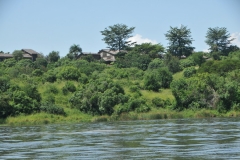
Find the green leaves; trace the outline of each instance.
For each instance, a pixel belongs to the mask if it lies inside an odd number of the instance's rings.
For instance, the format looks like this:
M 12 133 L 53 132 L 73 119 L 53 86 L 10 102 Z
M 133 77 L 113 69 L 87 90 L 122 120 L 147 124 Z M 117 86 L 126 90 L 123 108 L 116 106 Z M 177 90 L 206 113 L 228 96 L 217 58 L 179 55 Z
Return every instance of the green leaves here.
M 52 51 L 52 53 L 51 51 L 47 57 L 46 55 L 47 60 L 51 63 L 55 63 L 56 62 L 60 59 L 59 52 L 57 51 Z
M 72 107 L 78 108 L 80 111 L 94 115 L 101 115 L 106 114 L 110 115 L 114 112 L 113 107 L 118 104 L 123 102 L 127 99 L 124 96 L 124 91 L 122 87 L 118 84 L 117 84 L 110 80 L 104 79 L 99 79 L 95 81 L 91 81 L 89 84 L 85 85 L 83 89 L 74 93 L 74 95 L 69 99 L 69 103 L 70 103 Z
M 58 76 L 60 79 L 71 80 L 79 81 L 77 80 L 79 79 L 81 75 L 79 71 L 76 67 L 70 66 L 65 66 L 67 67 L 63 67 L 59 73 Z
M 111 49 L 109 50 L 116 50 L 121 51 L 119 50 L 124 50 L 129 46 L 133 45 L 134 43 L 135 42 L 127 41 L 128 38 L 132 37 L 131 35 L 133 32 L 135 28 L 136 27 L 132 27 L 128 28 L 129 27 L 123 24 L 116 24 L 114 25 L 104 29 L 101 33 L 104 37 L 102 40 L 109 46 L 107 47 Z
M 159 91 L 160 88 L 166 88 L 170 87 L 170 83 L 172 82 L 173 76 L 172 78 L 172 73 L 166 68 L 161 68 L 159 69 L 151 70 L 146 73 L 144 80 L 144 87 L 149 90 L 158 91 Z
M 209 50 L 212 52 L 222 52 L 220 53 L 224 55 L 224 51 L 227 50 L 228 46 L 231 42 L 231 41 L 235 39 L 229 39 L 230 37 L 230 35 L 225 27 L 220 27 L 222 28 L 216 27 L 214 28 L 208 28 L 208 30 L 206 36 L 206 40 L 205 42 L 210 46 Z M 225 55 L 227 54 L 229 53 L 225 53 Z
M 191 33 L 190 29 L 186 29 L 188 28 L 185 26 L 181 26 L 180 28 L 174 27 L 170 27 L 170 29 L 165 35 L 167 40 L 169 41 L 168 52 L 175 56 L 180 57 L 183 55 L 188 56 L 191 54 L 194 49 L 195 48 L 191 46 L 193 40 L 190 35 Z
M 74 44 L 70 47 L 68 56 L 71 60 L 72 58 L 77 59 L 82 52 L 82 48 L 78 45 Z M 73 57 L 71 57 L 71 55 L 72 53 Z
M 195 76 L 188 79 L 181 79 L 173 81 L 171 85 L 172 92 L 176 100 L 176 104 L 175 109 L 181 110 L 186 109 L 211 108 L 216 109 L 220 112 L 225 112 L 231 109 L 235 105 L 240 103 L 239 90 L 239 85 L 237 81 L 233 81 L 226 77 L 222 77 L 215 74 L 211 74 L 206 73 L 202 74 L 199 74 Z

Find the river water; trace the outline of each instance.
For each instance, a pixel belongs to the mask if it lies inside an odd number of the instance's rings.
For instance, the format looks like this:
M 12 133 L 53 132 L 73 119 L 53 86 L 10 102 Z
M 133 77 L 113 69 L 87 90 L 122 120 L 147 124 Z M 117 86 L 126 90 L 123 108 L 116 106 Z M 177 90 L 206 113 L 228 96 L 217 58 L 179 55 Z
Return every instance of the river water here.
M 65 124 L 55 124 L 36 126 L 7 127 L 2 125 L 0 128 L 0 159 L 92 159 L 113 159 L 117 160 L 126 159 L 172 159 L 176 160 L 209 159 L 240 159 L 240 118 L 213 118 L 211 119 L 187 119 L 165 120 L 130 121 L 95 123 Z

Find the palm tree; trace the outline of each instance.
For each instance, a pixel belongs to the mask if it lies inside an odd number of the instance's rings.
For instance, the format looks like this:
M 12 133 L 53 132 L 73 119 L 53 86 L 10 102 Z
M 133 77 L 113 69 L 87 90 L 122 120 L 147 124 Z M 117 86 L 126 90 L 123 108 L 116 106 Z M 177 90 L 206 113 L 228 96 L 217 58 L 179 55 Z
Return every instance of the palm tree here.
M 73 54 L 74 58 L 77 59 L 82 52 L 82 50 L 80 46 L 75 44 L 74 44 L 70 47 L 69 52 L 69 54 Z

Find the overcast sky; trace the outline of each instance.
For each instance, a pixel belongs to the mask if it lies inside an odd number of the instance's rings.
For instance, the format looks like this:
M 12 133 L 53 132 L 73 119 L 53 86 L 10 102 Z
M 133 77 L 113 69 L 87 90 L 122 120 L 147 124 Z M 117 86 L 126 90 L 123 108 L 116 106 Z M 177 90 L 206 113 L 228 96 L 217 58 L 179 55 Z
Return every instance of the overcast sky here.
M 103 36 L 99 33 L 107 27 L 118 23 L 125 24 L 130 27 L 136 27 L 134 31 L 132 39 L 140 43 L 146 42 L 159 43 L 166 47 L 168 43 L 164 35 L 170 28 L 170 26 L 174 27 L 187 26 L 191 31 L 192 38 L 194 39 L 193 46 L 196 48 L 195 51 L 206 51 L 209 47 L 204 43 L 206 34 L 209 27 L 226 27 L 230 34 L 236 39 L 232 43 L 240 47 L 240 0 L 0 0 L 0 51 L 9 52 L 20 49 L 32 49 L 45 55 L 52 51 L 59 51 L 62 57 L 67 54 L 71 45 L 75 44 L 79 44 L 83 51 L 95 53 L 108 46 L 102 41 Z

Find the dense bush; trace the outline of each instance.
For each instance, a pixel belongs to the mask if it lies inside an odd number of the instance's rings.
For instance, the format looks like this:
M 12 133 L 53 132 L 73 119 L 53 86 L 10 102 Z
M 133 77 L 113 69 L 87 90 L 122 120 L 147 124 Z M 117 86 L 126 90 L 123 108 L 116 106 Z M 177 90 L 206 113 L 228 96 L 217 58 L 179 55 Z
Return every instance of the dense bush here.
M 212 60 L 208 61 L 201 66 L 198 71 L 200 73 L 208 72 L 209 73 L 213 73 L 221 75 L 225 75 L 226 73 L 236 69 L 240 69 L 240 65 L 239 60 L 235 59 L 223 59 L 225 60 L 218 61 L 214 61 Z
M 59 92 L 58 88 L 56 86 L 52 85 L 48 85 L 46 91 L 45 92 L 47 93 L 58 94 Z
M 136 67 L 144 71 L 148 68 L 149 63 L 151 62 L 151 57 L 150 59 L 149 55 L 136 53 L 134 52 L 130 52 L 121 57 L 117 57 L 117 59 L 115 63 L 113 64 L 115 65 L 119 68 L 127 68 Z
M 146 100 L 140 97 L 138 98 L 134 98 L 128 99 L 130 100 L 126 103 L 122 104 L 117 108 L 116 113 L 119 114 L 126 112 L 134 111 L 141 112 L 147 112 L 151 110 L 151 109 L 147 104 Z
M 35 69 L 32 73 L 33 76 L 42 76 L 44 72 L 43 71 L 39 69 Z
M 195 67 L 189 67 L 183 70 L 185 71 L 183 73 L 184 77 L 190 77 L 196 73 L 196 71 Z
M 80 76 L 81 75 L 79 71 L 76 67 L 70 66 L 65 66 L 67 67 L 63 67 L 58 74 L 58 77 L 61 79 L 69 80 L 73 80 L 78 81 L 78 80 Z
M 221 112 L 225 112 L 231 109 L 234 105 L 239 103 L 240 101 L 239 90 L 239 84 L 237 81 L 233 81 L 233 79 L 229 79 L 228 77 L 221 77 L 217 75 L 211 74 L 199 74 L 199 75 L 192 77 L 188 79 L 181 79 L 173 81 L 171 85 L 172 92 L 176 100 L 176 104 L 175 108 L 181 110 L 189 108 L 212 108 L 217 109 Z
M 74 84 L 72 83 L 74 82 L 68 82 L 70 81 L 66 82 L 64 87 L 62 89 L 63 94 L 65 95 L 69 92 L 75 92 L 76 90 L 76 88 Z
M 48 71 L 44 73 L 43 78 L 45 81 L 53 83 L 54 82 L 57 80 L 56 72 L 53 70 L 48 70 Z
M 147 72 L 144 79 L 144 87 L 148 90 L 159 91 L 160 88 L 169 88 L 170 86 L 170 84 L 172 80 L 173 79 L 172 74 L 167 68 L 159 68 L 161 69 L 157 69 Z
M 171 55 L 171 54 L 168 53 L 164 55 L 164 63 L 167 68 L 168 66 L 169 71 L 173 73 L 175 73 L 181 71 L 182 69 L 180 65 L 180 62 L 178 58 Z
M 40 108 L 41 111 L 51 114 L 63 115 L 67 115 L 66 114 L 63 108 L 58 106 L 54 104 L 48 103 L 44 103 L 46 104 L 42 104 Z
M 91 81 L 89 84 L 85 85 L 83 89 L 74 93 L 74 95 L 70 98 L 69 102 L 72 107 L 77 108 L 83 112 L 95 115 L 101 115 L 106 114 L 110 115 L 114 112 L 113 107 L 118 104 L 127 101 L 127 97 L 124 95 L 124 91 L 122 87 L 118 84 L 113 82 L 113 81 L 105 79 L 99 79 L 95 81 Z
M 164 100 L 158 97 L 156 97 L 152 99 L 152 104 L 156 107 L 163 107 L 161 108 L 165 107 L 165 103 Z
M 25 92 L 20 90 L 20 91 L 18 90 L 16 91 L 14 91 L 12 95 L 12 101 L 10 103 L 12 107 L 13 105 L 14 111 L 15 113 L 13 114 L 21 114 L 19 113 L 29 114 L 34 112 L 38 112 L 39 110 L 40 105 L 36 100 L 29 97 Z
M 180 66 L 183 68 L 192 67 L 190 66 L 195 66 L 196 64 L 192 58 L 190 56 L 189 58 L 181 60 L 180 62 Z
M 1 92 L 5 92 L 9 89 L 10 85 L 10 79 L 6 77 L 1 76 L 3 77 L 0 77 L 0 95 L 1 93 Z
M 157 69 L 163 67 L 164 67 L 164 61 L 158 58 L 157 58 L 153 60 L 149 63 L 148 68 L 148 69 L 152 70 L 153 69 Z
M 14 113 L 13 108 L 9 103 L 10 101 L 11 100 L 9 95 L 5 93 L 1 93 L 0 96 L 0 118 L 6 118 Z
M 192 54 L 191 58 L 193 59 L 194 63 L 198 65 L 199 66 L 201 66 L 206 60 L 204 57 L 204 56 L 203 52 L 196 52 Z

